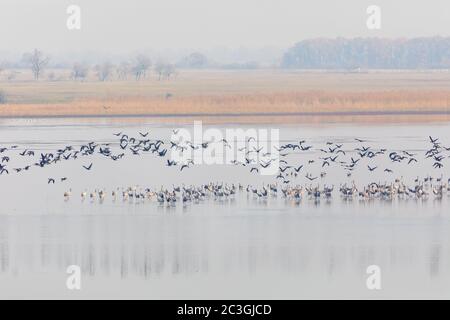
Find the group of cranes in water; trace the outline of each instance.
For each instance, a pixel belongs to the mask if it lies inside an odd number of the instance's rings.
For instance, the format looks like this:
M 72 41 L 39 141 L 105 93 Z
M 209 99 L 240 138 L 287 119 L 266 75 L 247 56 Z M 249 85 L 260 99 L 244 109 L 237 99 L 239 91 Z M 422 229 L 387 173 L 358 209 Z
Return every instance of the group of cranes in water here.
M 293 200 L 299 204 L 302 199 L 319 201 L 323 199 L 330 201 L 336 193 L 342 200 L 349 200 L 353 199 L 366 200 L 376 199 L 380 200 L 409 199 L 427 199 L 431 196 L 438 199 L 450 194 L 450 178 L 446 182 L 441 178 L 428 177 L 421 180 L 416 179 L 415 185 L 407 186 L 400 178 L 391 183 L 371 183 L 359 189 L 353 181 L 349 186 L 346 182 L 337 188 L 332 185 L 293 185 L 263 184 L 259 187 L 250 185 L 219 183 L 209 183 L 196 186 L 192 185 L 188 186 L 182 185 L 169 188 L 151 189 L 137 186 L 122 188 L 117 188 L 110 192 L 100 188 L 90 192 L 86 190 L 81 193 L 81 200 L 102 203 L 108 198 L 113 202 L 117 201 L 135 203 L 156 202 L 160 204 L 175 205 L 179 203 L 185 204 L 190 203 L 197 203 L 206 200 L 220 201 L 239 198 L 239 195 L 246 194 L 249 199 L 260 199 L 277 198 Z M 63 194 L 66 201 L 70 200 L 72 196 L 72 190 Z
M 450 148 L 443 145 L 438 139 L 430 136 L 428 140 L 430 147 L 426 148 L 421 159 L 418 151 L 378 149 L 370 146 L 369 141 L 357 138 L 349 143 L 358 145 L 344 149 L 344 142 L 327 141 L 317 148 L 304 140 L 282 144 L 276 150 L 276 155 L 260 147 L 247 145 L 251 142 L 257 142 L 255 137 L 247 137 L 246 146 L 240 150 L 246 155 L 242 161 L 234 159 L 229 164 L 248 168 L 250 174 L 258 173 L 261 167 L 265 168 L 276 159 L 279 165 L 277 174 L 273 176 L 274 181 L 259 188 L 239 184 L 210 183 L 198 186 L 179 186 L 167 189 L 162 188 L 158 191 L 139 187 L 118 188 L 110 193 L 103 190 L 85 191 L 81 192 L 81 199 L 102 200 L 110 196 L 114 200 L 137 200 L 154 199 L 160 203 L 170 203 L 198 201 L 207 198 L 222 199 L 233 197 L 238 191 L 245 191 L 257 198 L 265 198 L 271 196 L 280 196 L 297 200 L 305 198 L 331 198 L 334 192 L 339 192 L 342 197 L 358 197 L 364 199 L 391 199 L 395 197 L 418 198 L 427 198 L 430 194 L 441 198 L 449 189 L 449 181 L 444 181 L 443 176 L 436 178 L 429 176 L 423 179 L 417 178 L 412 186 L 406 185 L 401 178 L 389 183 L 372 182 L 361 188 L 357 188 L 354 182 L 349 181 L 342 183 L 338 189 L 323 183 L 329 169 L 342 168 L 349 180 L 357 167 L 364 169 L 363 160 L 367 160 L 365 165 L 369 175 L 374 174 L 374 180 L 381 180 L 380 175 L 394 175 L 395 168 L 391 167 L 378 168 L 382 165 L 374 162 L 376 158 L 385 157 L 391 165 L 402 164 L 409 166 L 415 165 L 422 159 L 429 160 L 433 170 L 442 170 L 448 157 L 445 153 Z M 190 141 L 178 142 L 172 140 L 166 141 L 150 137 L 149 132 L 140 132 L 134 137 L 122 132 L 114 134 L 118 141 L 106 143 L 88 142 L 79 146 L 67 145 L 52 152 L 43 152 L 29 148 L 22 148 L 18 145 L 6 147 L 0 146 L 0 176 L 13 174 L 24 174 L 35 168 L 42 168 L 62 162 L 82 159 L 81 170 L 85 172 L 94 171 L 95 165 L 92 159 L 94 155 L 116 162 L 131 156 L 150 154 L 162 159 L 166 167 L 178 168 L 181 173 L 194 166 L 194 161 L 190 159 L 182 163 L 168 158 L 168 151 L 185 152 L 201 149 L 208 149 L 212 144 L 219 143 L 231 149 L 230 142 L 226 140 L 203 142 L 196 144 Z M 68 177 L 48 177 L 47 184 L 53 185 L 70 181 Z M 288 157 L 294 154 L 301 155 L 307 152 L 309 157 L 301 162 Z M 30 161 L 21 166 L 10 167 L 16 157 Z M 314 175 L 310 169 L 313 166 L 320 168 L 321 172 Z M 64 192 L 64 199 L 72 198 L 72 190 Z M 307 180 L 303 184 L 298 179 L 302 177 Z

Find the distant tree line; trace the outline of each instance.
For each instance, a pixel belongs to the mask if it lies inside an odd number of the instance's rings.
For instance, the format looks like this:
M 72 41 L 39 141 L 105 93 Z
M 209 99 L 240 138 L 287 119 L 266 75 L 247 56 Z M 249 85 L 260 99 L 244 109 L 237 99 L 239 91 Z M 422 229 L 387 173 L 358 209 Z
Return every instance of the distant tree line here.
M 270 67 L 309 69 L 343 69 L 347 70 L 362 69 L 450 69 L 450 38 L 436 37 L 427 38 L 401 39 L 362 38 L 348 39 L 344 38 L 328 39 L 323 38 L 306 40 L 300 42 L 287 50 L 280 61 Z M 138 81 L 153 78 L 160 81 L 174 79 L 178 73 L 178 69 L 203 69 L 212 68 L 221 69 L 244 70 L 258 69 L 264 66 L 255 61 L 251 61 L 224 63 L 213 62 L 201 52 L 192 52 L 175 63 L 169 63 L 159 59 L 155 63 L 146 55 L 140 54 L 123 61 L 117 60 L 113 63 L 107 60 L 99 61 L 94 59 L 89 63 L 66 60 L 62 63 L 55 63 L 45 52 L 35 49 L 23 55 L 21 61 L 16 63 L 0 61 L 0 76 L 9 81 L 15 80 L 21 73 L 20 69 L 26 68 L 30 69 L 35 80 L 45 79 L 49 81 L 56 81 L 66 79 L 77 81 L 93 80 L 104 81 L 119 80 L 124 81 L 132 79 Z M 45 70 L 52 69 L 70 69 L 69 75 Z
M 157 80 L 167 80 L 171 79 L 178 73 L 175 64 L 158 61 L 153 65 L 151 59 L 145 55 L 141 54 L 129 60 L 116 64 L 106 61 L 91 65 L 81 62 L 76 62 L 71 65 L 60 66 L 55 69 L 70 69 L 70 74 L 66 79 L 77 81 L 82 81 L 95 77 L 98 81 L 121 80 L 127 80 L 131 78 L 137 81 L 148 78 L 152 68 Z M 51 81 L 64 80 L 63 76 L 56 77 L 56 75 L 53 71 L 45 72 L 51 68 L 50 62 L 51 62 L 50 56 L 35 48 L 33 51 L 23 54 L 21 61 L 19 66 L 15 68 L 5 61 L 0 61 L 0 76 L 10 68 L 9 74 L 6 74 L 6 80 L 11 81 L 16 79 L 16 75 L 22 73 L 16 69 L 29 68 L 35 81 L 43 79 L 45 74 L 45 79 Z
M 399 39 L 364 38 L 346 39 L 342 38 L 332 39 L 314 39 L 302 41 L 298 43 L 287 51 L 282 58 L 281 67 L 286 68 L 313 69 L 355 69 L 359 68 L 376 69 L 418 69 L 425 68 L 429 69 L 450 68 L 450 38 L 436 37 L 429 38 Z
M 124 81 L 131 78 L 137 81 L 147 79 L 152 69 L 152 66 L 158 80 L 171 79 L 177 72 L 174 64 L 166 63 L 159 61 L 153 66 L 151 59 L 144 55 L 139 55 L 130 61 L 124 61 L 117 65 L 111 63 L 107 61 L 90 67 L 85 64 L 75 63 L 72 68 L 72 80 L 85 81 L 91 71 L 99 81 L 107 81 L 115 79 Z

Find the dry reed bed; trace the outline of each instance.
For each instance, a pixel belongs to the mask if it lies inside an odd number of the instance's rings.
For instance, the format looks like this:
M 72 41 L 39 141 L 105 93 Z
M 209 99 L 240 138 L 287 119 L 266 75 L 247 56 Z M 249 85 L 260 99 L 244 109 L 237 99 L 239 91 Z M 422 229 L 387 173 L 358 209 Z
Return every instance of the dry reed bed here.
M 352 91 L 306 91 L 247 94 L 209 95 L 165 98 L 157 97 L 131 97 L 100 100 L 81 100 L 64 103 L 40 104 L 6 104 L 0 106 L 0 117 L 66 116 L 151 115 L 170 115 L 215 114 L 226 115 L 263 113 L 261 114 L 280 113 L 287 114 L 294 113 L 325 113 L 376 112 L 380 113 L 422 111 L 450 112 L 450 90 L 393 90 L 391 91 L 372 91 L 368 92 Z

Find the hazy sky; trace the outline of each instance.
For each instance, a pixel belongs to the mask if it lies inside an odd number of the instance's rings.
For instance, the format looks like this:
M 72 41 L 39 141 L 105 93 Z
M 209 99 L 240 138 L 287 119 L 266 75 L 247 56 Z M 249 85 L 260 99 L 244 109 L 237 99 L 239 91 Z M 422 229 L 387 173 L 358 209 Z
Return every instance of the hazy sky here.
M 0 0 L 0 38 L 2 42 L 1 51 L 21 51 L 36 47 L 55 52 L 62 51 L 86 51 L 127 52 L 146 49 L 210 49 L 216 47 L 244 47 L 253 48 L 267 46 L 287 47 L 301 40 L 314 37 L 359 36 L 402 37 L 429 36 L 437 35 L 448 36 L 450 32 L 450 0 L 444 0 L 302 0 L 38 0 Z M 366 28 L 366 8 L 373 4 L 379 5 L 382 10 L 382 30 L 371 31 Z M 66 26 L 67 15 L 66 10 L 71 3 L 81 6 L 81 31 L 69 31 Z

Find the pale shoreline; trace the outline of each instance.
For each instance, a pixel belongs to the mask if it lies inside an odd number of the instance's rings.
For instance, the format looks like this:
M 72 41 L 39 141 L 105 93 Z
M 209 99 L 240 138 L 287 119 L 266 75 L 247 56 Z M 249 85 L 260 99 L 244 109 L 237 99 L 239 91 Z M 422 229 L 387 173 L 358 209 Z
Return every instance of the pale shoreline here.
M 235 114 L 227 113 L 215 114 L 201 113 L 193 114 L 108 114 L 83 114 L 49 115 L 39 115 L 29 116 L 25 115 L 17 116 L 0 116 L 0 121 L 5 120 L 61 120 L 86 121 L 104 120 L 110 122 L 142 122 L 149 121 L 157 123 L 167 123 L 188 124 L 196 121 L 200 121 L 211 124 L 302 124 L 347 123 L 363 124 L 422 123 L 437 123 L 450 122 L 450 112 L 441 110 L 419 111 L 410 111 L 374 112 L 355 111 L 351 112 L 309 112 L 285 113 L 281 112 L 273 113 L 257 113 Z

